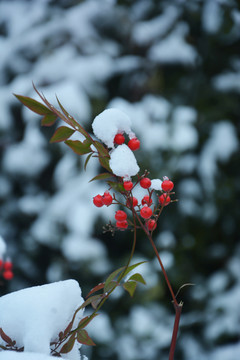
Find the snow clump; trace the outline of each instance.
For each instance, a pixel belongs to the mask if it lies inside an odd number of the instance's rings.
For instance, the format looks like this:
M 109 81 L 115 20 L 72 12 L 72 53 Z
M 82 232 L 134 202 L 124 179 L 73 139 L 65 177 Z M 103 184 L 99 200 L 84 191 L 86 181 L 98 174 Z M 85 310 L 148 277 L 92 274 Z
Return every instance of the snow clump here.
M 110 167 L 115 175 L 119 176 L 124 178 L 124 180 L 127 180 L 138 173 L 140 169 L 138 165 L 135 157 L 133 153 L 127 145 L 123 144 L 121 145 L 120 145 L 110 153 L 110 161 L 109 163 Z
M 152 179 L 151 182 L 151 186 L 150 188 L 154 190 L 158 191 L 162 190 L 161 184 L 162 186 L 162 180 L 158 179 Z
M 8 294 L 4 296 L 0 297 L 0 326 L 3 330 L 11 339 L 16 341 L 16 347 L 24 347 L 24 351 L 48 355 L 50 354 L 50 342 L 58 339 L 58 335 L 60 331 L 64 331 L 71 320 L 75 311 L 84 301 L 81 295 L 81 290 L 77 281 L 73 280 L 65 280 L 45 285 L 28 288 Z M 73 360 L 79 360 L 79 344 L 75 344 L 70 353 L 66 354 L 66 358 Z M 77 314 L 73 327 L 77 327 L 76 326 L 83 314 L 83 310 L 80 310 Z M 4 341 L 0 340 L 0 344 L 5 345 Z
M 131 120 L 127 114 L 120 110 L 115 108 L 111 108 L 103 111 L 103 112 L 96 116 L 92 124 L 93 131 L 95 136 L 103 142 L 107 147 L 112 148 L 114 147 L 114 138 L 117 133 L 127 133 L 130 139 L 135 137 L 135 135 L 131 129 Z
M 6 251 L 6 244 L 3 238 L 0 236 L 0 259 L 2 259 Z

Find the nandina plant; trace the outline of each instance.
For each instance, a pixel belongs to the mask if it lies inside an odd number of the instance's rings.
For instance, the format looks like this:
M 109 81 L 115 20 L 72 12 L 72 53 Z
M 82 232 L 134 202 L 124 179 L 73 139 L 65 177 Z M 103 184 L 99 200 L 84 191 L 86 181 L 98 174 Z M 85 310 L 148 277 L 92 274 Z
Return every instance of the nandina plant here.
M 143 231 L 150 243 L 159 263 L 162 273 L 167 285 L 175 311 L 175 321 L 173 325 L 172 339 L 169 349 L 169 360 L 174 359 L 174 355 L 180 319 L 183 303 L 177 301 L 169 279 L 153 239 L 153 235 L 162 212 L 166 206 L 176 200 L 172 199 L 174 184 L 168 177 L 163 177 L 163 181 L 159 179 L 150 179 L 148 171 L 141 172 L 133 152 L 137 151 L 141 145 L 140 141 L 131 128 L 131 121 L 127 115 L 118 109 L 109 109 L 104 111 L 95 118 L 92 125 L 94 135 L 86 131 L 66 110 L 57 98 L 59 109 L 53 106 L 33 85 L 36 92 L 43 102 L 39 102 L 32 98 L 20 95 L 15 95 L 20 102 L 34 112 L 42 116 L 41 126 L 53 126 L 58 118 L 62 119 L 68 126 L 61 126 L 56 129 L 50 140 L 51 143 L 63 142 L 73 150 L 78 156 L 86 156 L 84 167 L 85 170 L 91 157 L 97 158 L 103 170 L 102 172 L 89 181 L 104 180 L 106 184 L 106 191 L 102 194 L 96 194 L 93 198 L 93 206 L 100 208 L 104 206 L 118 206 L 115 215 L 116 224 L 108 223 L 104 230 L 109 231 L 113 234 L 117 231 L 126 231 L 130 229 L 133 231 L 133 237 L 132 248 L 126 264 L 109 275 L 105 281 L 95 286 L 86 297 L 86 301 L 76 311 L 69 325 L 59 334 L 59 338 L 51 344 L 53 356 L 59 356 L 70 351 L 77 340 L 80 344 L 95 345 L 85 328 L 89 323 L 97 315 L 99 310 L 115 289 L 120 286 L 133 297 L 138 283 L 146 284 L 140 273 L 128 274 L 143 263 L 131 264 L 135 249 L 138 229 Z M 92 306 L 93 310 L 92 314 L 82 319 L 75 329 L 73 325 L 77 312 L 88 305 Z M 134 189 L 139 186 L 147 192 L 140 201 L 134 195 Z M 83 141 L 69 139 L 76 131 L 85 137 Z

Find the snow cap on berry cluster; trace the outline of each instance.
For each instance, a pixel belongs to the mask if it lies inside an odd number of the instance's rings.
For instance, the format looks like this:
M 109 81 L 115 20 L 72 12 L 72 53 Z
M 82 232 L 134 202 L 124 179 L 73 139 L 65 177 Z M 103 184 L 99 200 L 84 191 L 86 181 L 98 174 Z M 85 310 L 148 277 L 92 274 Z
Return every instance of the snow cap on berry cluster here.
M 135 157 L 133 153 L 126 144 L 121 144 L 123 145 L 120 145 L 110 153 L 110 161 L 109 163 L 110 167 L 115 175 L 122 177 L 126 180 L 129 180 L 131 176 L 132 176 L 136 175 L 139 171 L 140 169 L 138 165 Z
M 162 190 L 161 186 L 162 184 L 162 180 L 158 179 L 152 179 L 151 182 L 151 186 L 150 188 L 154 190 L 158 191 Z
M 0 236 L 0 259 L 2 259 L 6 251 L 6 244 L 3 238 Z
M 110 108 L 105 110 L 95 117 L 92 124 L 93 131 L 95 136 L 104 143 L 107 147 L 112 148 L 114 147 L 114 138 L 117 133 L 127 133 L 130 139 L 136 136 L 131 129 L 131 119 L 123 111 L 114 108 Z

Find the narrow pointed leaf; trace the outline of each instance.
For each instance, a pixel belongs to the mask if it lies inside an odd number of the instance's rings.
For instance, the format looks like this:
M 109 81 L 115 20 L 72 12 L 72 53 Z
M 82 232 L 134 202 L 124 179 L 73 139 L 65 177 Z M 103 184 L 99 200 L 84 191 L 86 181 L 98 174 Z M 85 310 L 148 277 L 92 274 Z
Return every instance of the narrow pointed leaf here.
M 75 333 L 71 335 L 69 339 L 63 346 L 60 351 L 60 353 L 64 353 L 62 354 L 69 353 L 71 351 L 74 345 L 75 341 Z
M 24 105 L 34 112 L 40 115 L 47 115 L 52 113 L 52 111 L 46 107 L 46 106 L 32 98 L 15 94 L 13 95 Z
M 42 118 L 41 122 L 41 126 L 52 126 L 56 121 L 58 117 L 57 115 L 53 113 L 50 113 L 46 115 Z
M 124 270 L 125 267 L 122 267 L 118 269 L 111 273 L 108 277 L 105 282 L 104 291 L 105 292 L 107 292 L 108 285 L 112 282 L 117 275 Z
M 97 291 L 102 289 L 103 288 L 104 288 L 105 283 L 99 283 L 99 284 L 95 286 L 95 287 L 91 289 L 89 293 L 88 293 L 86 297 L 88 297 Z
M 85 317 L 82 319 L 81 320 L 79 323 L 77 328 L 80 329 L 81 329 L 85 327 L 97 316 L 99 315 L 97 314 L 93 314 L 95 315 L 90 315 Z
M 108 285 L 104 287 L 105 292 L 109 293 L 107 292 L 109 292 L 116 287 L 120 285 L 117 281 L 111 280 L 113 281 L 111 281 L 107 284 Z
M 94 295 L 90 297 L 81 305 L 80 309 L 81 307 L 81 309 L 83 308 L 95 301 L 100 300 L 102 299 L 102 295 Z
M 143 284 L 146 285 L 146 283 L 144 279 L 141 274 L 137 273 L 133 274 L 128 280 L 132 280 Z
M 11 346 L 13 345 L 13 342 L 11 338 L 4 332 L 2 328 L 0 328 L 0 335 L 3 340 L 8 344 Z
M 67 144 L 76 154 L 81 155 L 87 154 L 88 153 L 93 151 L 90 148 L 90 147 L 88 143 L 87 145 L 77 140 L 67 140 L 66 139 L 65 144 Z
M 59 100 L 57 96 L 56 97 L 57 101 L 63 113 L 66 117 L 68 120 L 69 124 L 71 124 L 73 126 L 78 128 L 80 126 L 78 122 L 70 115 L 62 105 Z
M 87 157 L 84 164 L 84 170 L 86 170 L 87 166 L 88 163 L 90 159 L 93 154 L 94 153 L 90 153 Z
M 77 341 L 82 344 L 91 346 L 95 346 L 96 345 L 90 337 L 85 329 L 82 329 L 77 332 Z
M 111 181 L 107 181 L 108 185 L 111 186 L 112 189 L 118 192 L 120 192 L 120 193 L 125 191 L 124 186 L 123 188 L 123 184 Z
M 134 294 L 136 289 L 137 283 L 134 281 L 127 281 L 127 282 L 123 284 L 123 288 L 129 293 L 132 298 Z
M 89 182 L 91 182 L 97 180 L 104 180 L 108 178 L 111 178 L 113 175 L 109 173 L 102 173 L 92 178 Z
M 101 166 L 105 169 L 110 172 L 112 172 L 111 167 L 110 169 L 109 162 L 110 158 L 106 156 L 99 156 L 99 162 Z
M 73 324 L 73 320 L 72 320 L 65 329 L 63 333 L 64 338 L 72 329 Z
M 131 271 L 135 268 L 144 263 L 148 261 L 143 261 L 138 263 L 137 263 L 130 266 L 124 271 L 124 277 Z
M 75 131 L 75 130 L 65 126 L 62 126 L 58 128 L 57 129 L 53 135 L 50 140 L 50 143 L 61 142 L 67 140 Z
M 98 151 L 99 155 L 104 157 L 105 156 L 109 157 L 109 153 L 108 149 L 105 148 L 103 144 L 98 141 L 94 141 L 94 145 Z

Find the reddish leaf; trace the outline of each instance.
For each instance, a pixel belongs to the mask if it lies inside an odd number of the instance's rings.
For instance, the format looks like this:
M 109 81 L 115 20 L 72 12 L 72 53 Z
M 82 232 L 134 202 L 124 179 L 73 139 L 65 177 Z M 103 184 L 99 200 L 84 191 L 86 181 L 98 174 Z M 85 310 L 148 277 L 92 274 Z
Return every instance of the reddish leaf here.
M 137 283 L 134 281 L 127 281 L 127 282 L 123 284 L 123 288 L 129 293 L 131 297 L 133 296 L 136 289 Z
M 72 349 L 74 345 L 75 341 L 75 333 L 71 335 L 69 339 L 63 346 L 60 351 L 60 353 L 65 353 L 63 354 L 70 352 Z
M 46 115 L 42 118 L 41 122 L 41 126 L 52 126 L 55 122 L 58 116 L 57 115 L 53 113 L 50 113 Z
M 102 299 L 102 295 L 94 295 L 90 297 L 81 305 L 80 309 L 81 308 L 83 308 L 95 301 L 100 300 Z
M 110 172 L 112 172 L 111 167 L 110 169 L 109 162 L 110 158 L 106 156 L 99 156 L 99 160 L 100 164 L 102 167 Z
M 94 153 L 90 153 L 87 157 L 84 164 L 84 170 L 86 170 L 87 165 L 90 159 L 93 154 Z
M 104 290 L 107 294 L 108 293 L 114 289 L 116 287 L 120 285 L 117 281 L 111 280 L 113 281 L 110 281 L 106 286 L 105 284 Z
M 96 345 L 93 341 L 89 336 L 86 330 L 84 329 L 82 329 L 77 332 L 77 341 L 82 344 L 91 346 L 95 346 Z
M 118 269 L 111 273 L 108 277 L 105 282 L 104 291 L 104 292 L 108 292 L 107 291 L 109 285 L 112 281 L 119 273 L 123 271 L 125 267 L 122 267 Z
M 79 155 L 83 155 L 88 153 L 92 151 L 90 148 L 89 142 L 88 144 L 85 144 L 77 140 L 66 140 L 65 143 L 66 144 L 77 154 Z
M 75 131 L 75 130 L 65 126 L 62 126 L 58 128 L 57 129 L 53 135 L 50 140 L 50 143 L 52 143 L 64 141 L 68 139 Z
M 71 330 L 73 325 L 73 321 L 72 319 L 66 328 L 63 333 L 63 337 L 65 337 Z
M 77 328 L 80 329 L 85 327 L 99 314 L 93 314 L 95 315 L 90 315 L 85 317 L 82 319 L 81 320 L 79 323 Z
M 99 284 L 95 286 L 95 287 L 91 289 L 89 293 L 88 293 L 86 297 L 89 297 L 90 295 L 103 288 L 105 283 L 99 283 Z
M 4 329 L 0 328 L 0 335 L 1 337 L 5 342 L 11 346 L 13 346 L 13 340 L 7 335 L 6 334 L 3 330 Z

